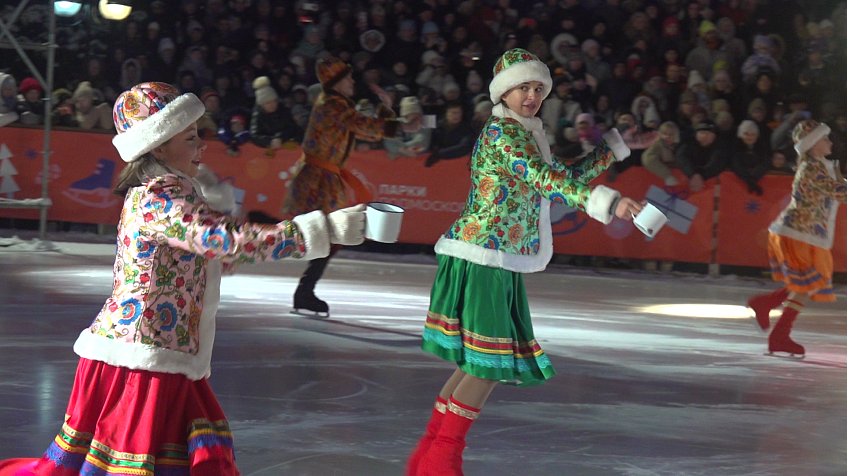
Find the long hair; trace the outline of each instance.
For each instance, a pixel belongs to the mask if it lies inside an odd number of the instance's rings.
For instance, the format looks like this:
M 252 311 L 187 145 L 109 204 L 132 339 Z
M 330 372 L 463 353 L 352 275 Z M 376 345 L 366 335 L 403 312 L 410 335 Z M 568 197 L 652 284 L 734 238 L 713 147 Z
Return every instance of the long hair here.
M 158 159 L 150 152 L 143 155 L 135 161 L 128 163 L 118 176 L 117 183 L 112 193 L 118 196 L 124 197 L 129 189 L 147 184 L 153 178 L 167 174 L 180 174 L 175 169 Z

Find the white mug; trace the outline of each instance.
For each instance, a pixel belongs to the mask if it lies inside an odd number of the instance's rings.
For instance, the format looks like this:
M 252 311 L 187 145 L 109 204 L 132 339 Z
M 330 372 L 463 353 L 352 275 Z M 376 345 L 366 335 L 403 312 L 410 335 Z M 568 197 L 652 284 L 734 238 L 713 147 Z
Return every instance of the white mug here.
M 387 203 L 379 202 L 368 202 L 366 210 L 366 223 L 365 238 L 375 241 L 386 243 L 392 243 L 397 242 L 399 235 L 403 217 L 404 209 L 399 206 Z
M 669 220 L 667 216 L 663 214 L 660 210 L 651 203 L 649 203 L 645 206 L 644 206 L 637 216 L 634 216 L 633 223 L 637 228 L 649 238 L 653 238 L 658 232 Z

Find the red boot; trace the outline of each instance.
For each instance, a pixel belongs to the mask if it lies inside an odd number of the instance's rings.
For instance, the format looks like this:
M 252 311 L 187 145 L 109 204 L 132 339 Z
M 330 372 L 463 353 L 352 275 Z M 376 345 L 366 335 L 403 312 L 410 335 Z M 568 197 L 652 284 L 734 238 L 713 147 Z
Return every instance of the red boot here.
M 439 395 L 433 408 L 431 418 L 426 426 L 425 432 L 419 441 L 415 449 L 411 454 L 408 461 L 405 476 L 416 476 L 418 472 L 418 468 L 421 460 L 427 452 L 435 439 L 441 426 L 446 410 L 448 402 Z
M 769 317 L 770 311 L 781 305 L 789 295 L 789 290 L 785 287 L 771 293 L 756 295 L 748 300 L 748 306 L 754 310 L 756 322 L 762 331 L 766 331 L 770 326 L 770 319 Z
M 799 314 L 799 310 L 792 307 L 786 307 L 777 323 L 770 334 L 768 340 L 768 345 L 769 353 L 780 352 L 790 353 L 792 357 L 801 358 L 805 356 L 805 348 L 793 341 L 789 336 L 794 322 Z
M 463 476 L 462 467 L 462 453 L 466 445 L 465 437 L 473 422 L 479 415 L 480 410 L 468 406 L 457 401 L 451 395 L 441 427 L 429 450 L 421 460 L 419 465 L 418 476 Z

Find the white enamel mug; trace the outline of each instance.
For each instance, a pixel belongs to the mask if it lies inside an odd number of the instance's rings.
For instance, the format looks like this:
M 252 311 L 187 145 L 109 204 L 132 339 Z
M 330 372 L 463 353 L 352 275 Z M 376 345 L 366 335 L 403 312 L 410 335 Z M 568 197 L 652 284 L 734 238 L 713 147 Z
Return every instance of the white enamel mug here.
M 392 243 L 397 242 L 401 228 L 404 211 L 402 207 L 388 203 L 378 202 L 368 202 L 366 210 L 366 223 L 365 238 L 375 241 L 386 243 Z
M 633 223 L 637 228 L 649 238 L 653 238 L 658 232 L 669 220 L 667 216 L 662 213 L 659 209 L 649 202 L 646 206 L 644 206 L 637 216 L 634 216 Z

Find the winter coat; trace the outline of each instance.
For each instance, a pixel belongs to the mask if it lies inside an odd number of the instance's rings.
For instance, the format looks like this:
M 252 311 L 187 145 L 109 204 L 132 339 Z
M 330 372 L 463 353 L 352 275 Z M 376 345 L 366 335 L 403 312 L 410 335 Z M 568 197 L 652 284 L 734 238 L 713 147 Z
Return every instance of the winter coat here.
M 294 258 L 313 259 L 328 255 L 329 249 L 325 217 L 319 211 L 271 226 L 248 223 L 240 225 L 229 215 L 215 211 L 199 191 L 201 185 L 184 176 L 166 174 L 128 191 L 120 217 L 112 294 L 90 326 L 82 331 L 74 346 L 75 352 L 81 357 L 125 368 L 180 374 L 196 381 L 210 375 L 210 362 L 215 330 L 215 315 L 219 300 L 221 263 L 229 265 Z M 226 208 L 231 208 L 235 202 L 230 198 Z
M 602 143 L 578 163 L 568 165 L 553 159 L 540 120 L 523 118 L 501 104 L 497 104 L 478 138 L 471 160 L 471 186 L 467 202 L 460 216 L 436 244 L 435 253 L 461 258 L 477 264 L 519 272 L 536 272 L 544 269 L 552 255 L 552 232 L 549 212 L 550 202 L 562 203 L 575 208 L 604 223 L 612 222 L 611 207 L 621 194 L 603 185 L 593 186 L 587 184 L 618 160 L 630 155 L 617 131 L 607 133 Z
M 297 164 L 282 212 L 296 215 L 314 210 L 321 210 L 328 212 L 348 206 L 344 174 L 350 173 L 343 169 L 356 138 L 372 141 L 395 137 L 399 128 L 399 122 L 393 119 L 393 113 L 380 105 L 378 117 L 374 118 L 358 113 L 353 102 L 339 93 L 333 91 L 322 93 L 314 104 L 303 142 L 303 157 Z
M 297 127 L 289 110 L 279 103 L 277 110 L 272 113 L 266 113 L 259 104 L 254 107 L 250 123 L 250 138 L 253 143 L 260 147 L 268 147 L 271 143 L 273 139 L 279 139 L 283 142 L 287 142 L 291 140 L 299 140 Z
M 791 200 L 788 205 L 771 224 L 768 229 L 771 233 L 801 241 L 826 249 L 832 249 L 836 228 L 836 217 L 840 203 L 847 203 L 847 184 L 836 179 L 834 162 L 822 157 L 814 157 L 807 153 L 799 155 L 797 169 L 792 186 Z
M 677 149 L 676 156 L 676 164 L 683 172 L 689 178 L 696 174 L 700 174 L 705 180 L 715 177 L 725 170 L 729 164 L 730 156 L 730 152 L 724 148 L 720 140 L 716 138 L 714 142 L 708 147 L 703 147 L 694 139 L 684 143 Z

